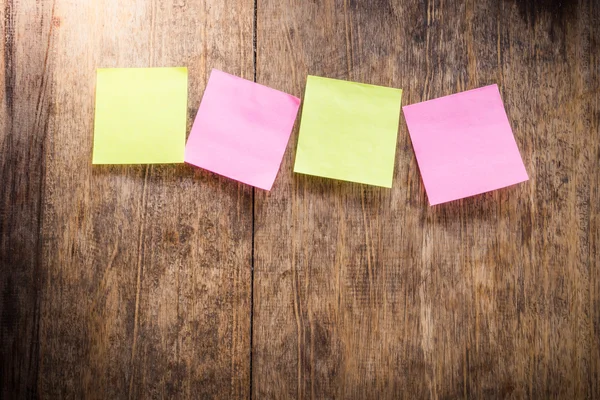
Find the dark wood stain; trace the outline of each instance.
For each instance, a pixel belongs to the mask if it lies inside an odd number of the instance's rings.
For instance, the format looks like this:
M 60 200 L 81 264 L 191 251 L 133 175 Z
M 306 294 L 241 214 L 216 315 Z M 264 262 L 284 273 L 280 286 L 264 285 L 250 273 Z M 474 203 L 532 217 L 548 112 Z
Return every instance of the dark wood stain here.
M 4 94 L 9 116 L 12 116 L 13 104 L 13 94 L 15 87 L 15 71 L 13 65 L 14 61 L 15 31 L 15 19 L 14 0 L 6 0 L 4 8 L 4 55 L 4 71 L 5 75 Z
M 0 191 L 0 291 L 2 295 L 0 305 L 0 398 L 36 397 L 37 391 L 36 382 L 39 362 L 39 297 L 40 233 L 43 157 L 42 144 L 45 126 L 37 127 L 32 123 L 41 113 L 42 119 L 49 114 L 36 108 L 36 104 L 22 101 L 39 89 L 35 83 L 37 66 L 24 66 L 23 47 L 17 41 L 17 30 L 19 21 L 19 3 L 6 1 L 2 10 L 4 90 L 0 110 L 0 137 L 3 144 L 0 160 L 0 179 L 4 188 Z M 28 59 L 35 63 L 37 37 L 31 36 L 33 44 L 29 49 L 33 58 Z M 24 17 L 30 22 L 40 18 L 40 14 L 30 14 Z M 18 85 L 26 79 L 27 85 Z
M 515 3 L 518 7 L 521 16 L 529 23 L 534 26 L 541 17 L 549 17 L 553 24 L 564 23 L 564 19 L 570 19 L 575 17 L 574 12 L 576 10 L 578 1 L 576 0 L 508 0 L 509 3 Z

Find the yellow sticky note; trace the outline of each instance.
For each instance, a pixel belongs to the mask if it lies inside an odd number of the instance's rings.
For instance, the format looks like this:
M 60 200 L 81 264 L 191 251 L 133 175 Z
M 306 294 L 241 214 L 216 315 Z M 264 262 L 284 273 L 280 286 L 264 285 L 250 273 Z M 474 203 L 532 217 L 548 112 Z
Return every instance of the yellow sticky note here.
M 138 164 L 183 163 L 184 158 L 187 112 L 187 97 L 188 79 L 187 68 L 118 68 L 114 69 L 97 69 L 96 103 L 93 154 L 93 164 Z
M 300 173 L 385 187 L 392 187 L 402 90 L 320 77 L 309 76 L 306 87 L 294 171 Z

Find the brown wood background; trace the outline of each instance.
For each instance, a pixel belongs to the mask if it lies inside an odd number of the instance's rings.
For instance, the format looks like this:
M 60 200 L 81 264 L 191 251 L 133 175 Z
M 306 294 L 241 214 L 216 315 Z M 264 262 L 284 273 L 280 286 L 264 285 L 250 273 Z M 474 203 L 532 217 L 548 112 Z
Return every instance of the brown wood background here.
M 453 1 L 263 0 L 2 0 L 0 11 L 0 185 L 0 398 L 348 398 L 352 399 L 415 398 L 600 398 L 600 3 L 596 1 L 510 0 Z M 292 174 L 297 126 L 273 190 L 269 193 L 184 165 L 152 166 L 91 166 L 96 67 L 188 66 L 190 74 L 189 125 L 195 116 L 209 73 L 215 67 L 302 97 L 307 73 L 402 88 L 404 105 L 498 82 L 530 179 L 527 183 L 448 204 L 429 208 L 403 117 L 400 126 L 393 190 Z

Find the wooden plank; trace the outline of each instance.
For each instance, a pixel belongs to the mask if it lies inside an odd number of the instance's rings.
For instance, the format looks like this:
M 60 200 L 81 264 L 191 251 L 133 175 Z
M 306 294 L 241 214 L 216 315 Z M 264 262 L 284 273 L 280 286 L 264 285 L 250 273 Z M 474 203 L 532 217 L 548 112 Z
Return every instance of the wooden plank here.
M 596 398 L 600 396 L 600 293 L 599 289 L 600 247 L 596 239 L 600 229 L 598 196 L 600 139 L 598 94 L 600 90 L 600 31 L 597 23 L 600 13 L 599 2 L 567 2 L 563 8 L 556 7 L 557 2 L 546 2 L 546 8 L 536 7 L 536 2 L 528 2 L 527 7 L 503 4 L 500 13 L 505 18 L 519 8 L 520 26 L 500 25 L 498 29 L 502 51 L 499 55 L 505 102 L 515 130 L 521 134 L 531 177 L 530 190 L 531 199 L 528 212 L 530 219 L 521 221 L 524 227 L 520 238 L 524 248 L 519 269 L 511 273 L 504 269 L 500 283 L 515 305 L 507 318 L 502 320 L 507 338 L 497 344 L 504 349 L 499 360 L 503 367 L 494 379 L 511 384 L 510 376 L 518 376 L 522 380 L 520 392 L 532 398 Z M 493 318 L 480 319 L 480 326 L 492 324 Z M 484 51 L 484 46 L 474 47 L 476 54 Z M 515 364 L 513 354 L 523 354 Z M 497 255 L 507 259 L 500 250 Z
M 600 398 L 600 309 L 599 252 L 600 114 L 599 3 L 581 0 L 559 8 L 554 2 L 483 1 L 367 2 L 332 0 L 318 2 L 261 0 L 257 10 L 257 81 L 302 96 L 307 73 L 403 88 L 405 105 L 498 82 L 531 180 L 527 183 L 436 207 L 429 208 L 405 124 L 401 118 L 394 186 L 391 190 L 292 174 L 297 128 L 273 190 L 268 194 L 257 190 L 255 208 L 253 371 L 253 395 L 257 398 Z
M 38 367 L 38 339 L 40 287 L 40 242 L 39 237 L 44 164 L 43 149 L 49 110 L 45 95 L 47 84 L 47 71 L 46 64 L 51 21 L 46 18 L 50 14 L 51 4 L 25 0 L 19 1 L 5 0 L 0 7 L 0 31 L 2 35 L 0 42 L 0 180 L 1 184 L 0 195 L 0 398 L 20 398 L 34 396 Z
M 252 189 L 184 165 L 144 166 L 91 166 L 91 158 L 96 67 L 188 66 L 190 74 L 189 126 L 192 122 L 212 66 L 249 78 L 253 77 L 253 2 L 228 0 L 223 2 L 166 0 L 103 1 L 85 2 L 57 0 L 51 12 L 43 15 L 53 23 L 47 69 L 49 81 L 44 97 L 51 104 L 45 152 L 45 193 L 43 205 L 43 284 L 39 344 L 39 394 L 47 398 L 174 398 L 248 398 L 250 373 L 250 287 L 252 224 Z

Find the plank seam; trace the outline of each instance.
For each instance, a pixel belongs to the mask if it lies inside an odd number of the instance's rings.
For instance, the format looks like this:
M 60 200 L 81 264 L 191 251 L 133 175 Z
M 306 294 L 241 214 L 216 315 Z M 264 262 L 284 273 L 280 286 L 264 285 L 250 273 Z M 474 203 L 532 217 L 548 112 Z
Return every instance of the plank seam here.
M 253 399 L 253 342 L 254 320 L 254 275 L 255 253 L 255 196 L 256 190 L 253 186 L 252 191 L 252 230 L 251 239 L 252 243 L 251 252 L 251 277 L 250 300 L 250 350 L 249 371 L 250 375 L 249 394 L 249 398 Z M 254 0 L 253 15 L 253 44 L 253 81 L 257 83 L 257 16 L 258 0 Z

